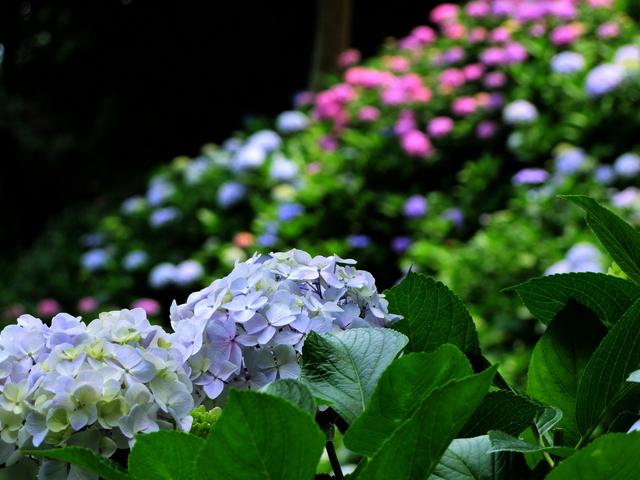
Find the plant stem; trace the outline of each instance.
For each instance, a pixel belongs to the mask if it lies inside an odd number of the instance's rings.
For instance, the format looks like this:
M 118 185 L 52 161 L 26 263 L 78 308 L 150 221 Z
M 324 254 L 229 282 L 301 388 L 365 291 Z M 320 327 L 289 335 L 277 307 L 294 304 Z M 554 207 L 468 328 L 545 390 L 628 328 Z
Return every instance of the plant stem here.
M 344 478 L 338 458 L 335 449 L 333 442 L 330 440 L 326 442 L 326 449 L 336 480 L 343 480 Z

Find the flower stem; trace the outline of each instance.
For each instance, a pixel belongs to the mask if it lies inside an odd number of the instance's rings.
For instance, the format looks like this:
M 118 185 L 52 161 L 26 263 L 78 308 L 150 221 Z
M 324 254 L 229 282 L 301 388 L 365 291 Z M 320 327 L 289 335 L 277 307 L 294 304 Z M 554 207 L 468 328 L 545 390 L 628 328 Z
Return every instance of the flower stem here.
M 343 480 L 344 478 L 338 458 L 335 449 L 333 442 L 330 440 L 326 442 L 326 449 L 336 480 Z

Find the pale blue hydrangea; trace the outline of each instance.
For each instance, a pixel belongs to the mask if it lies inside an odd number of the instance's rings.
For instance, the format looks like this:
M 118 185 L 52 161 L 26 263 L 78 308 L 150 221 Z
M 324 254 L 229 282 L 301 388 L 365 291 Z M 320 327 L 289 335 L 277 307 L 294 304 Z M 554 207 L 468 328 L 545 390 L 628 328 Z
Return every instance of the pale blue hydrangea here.
M 637 176 L 640 172 L 640 156 L 634 153 L 625 153 L 616 159 L 613 165 L 613 169 L 616 174 L 621 177 L 630 178 Z
M 278 131 L 284 134 L 288 134 L 298 132 L 306 129 L 309 124 L 309 118 L 303 113 L 299 111 L 284 111 L 276 119 L 276 127 Z
M 157 265 L 152 268 L 149 274 L 149 282 L 150 286 L 157 289 L 165 287 L 173 283 L 175 276 L 175 265 L 165 262 Z
M 614 194 L 611 199 L 613 205 L 619 208 L 626 208 L 636 206 L 638 205 L 638 201 L 640 197 L 640 191 L 635 187 L 628 187 L 621 191 Z
M 587 158 L 585 151 L 580 148 L 574 147 L 571 147 L 564 149 L 558 153 L 555 159 L 555 168 L 557 172 L 564 175 L 568 175 L 576 173 L 581 170 L 582 170 L 585 165 Z
M 159 206 L 164 202 L 175 193 L 175 187 L 163 178 L 157 178 L 152 180 L 147 191 L 146 197 L 147 203 L 153 207 Z
M 256 144 L 256 145 L 247 143 L 236 151 L 234 157 L 232 165 L 233 170 L 240 171 L 260 167 L 266 161 L 267 153 L 264 148 Z
M 614 58 L 614 63 L 621 66 L 629 74 L 640 69 L 640 47 L 636 45 L 626 45 L 619 48 L 616 52 Z
M 173 280 L 177 285 L 182 286 L 190 285 L 201 278 L 204 274 L 204 268 L 197 260 L 186 260 L 176 265 Z
M 173 344 L 181 347 L 184 362 L 190 367 L 191 379 L 204 396 L 214 399 L 219 398 L 229 386 L 259 388 L 279 378 L 297 378 L 300 372 L 299 360 L 305 338 L 310 331 L 322 333 L 357 327 L 385 327 L 400 317 L 388 313 L 386 300 L 377 291 L 373 277 L 368 272 L 357 270 L 352 266 L 357 262 L 336 257 L 313 257 L 299 249 L 267 256 L 255 255 L 245 262 L 238 263 L 227 277 L 217 280 L 203 290 L 190 294 L 186 303 L 181 305 L 173 304 L 171 308 L 171 322 L 175 332 L 172 337 Z
M 79 318 L 64 313 L 56 315 L 49 326 L 31 315 L 21 315 L 16 324 L 5 327 L 0 335 L 0 439 L 19 448 L 52 447 L 72 443 L 87 428 L 98 435 L 108 456 L 119 447 L 133 443 L 135 434 L 169 428 L 189 431 L 192 419 L 189 415 L 195 404 L 192 394 L 193 387 L 182 361 L 182 350 L 171 346 L 171 337 L 158 326 L 150 325 L 142 308 L 104 313 L 87 325 Z
M 108 252 L 104 249 L 100 248 L 96 248 L 88 251 L 81 257 L 81 264 L 83 268 L 90 271 L 94 271 L 102 269 L 105 267 L 110 257 Z
M 290 203 L 285 203 L 281 205 L 278 210 L 278 218 L 282 221 L 288 221 L 293 219 L 303 214 L 304 212 L 304 207 L 300 204 L 292 202 Z
M 624 68 L 615 64 L 601 64 L 590 71 L 586 79 L 585 87 L 588 95 L 594 97 L 601 96 L 610 92 L 617 88 L 624 78 L 625 74 Z
M 155 227 L 159 227 L 165 225 L 174 221 L 180 216 L 180 212 L 177 208 L 173 207 L 165 207 L 152 212 L 149 218 L 149 222 L 151 226 Z
M 507 124 L 514 125 L 520 125 L 529 124 L 535 121 L 538 117 L 538 112 L 535 106 L 527 100 L 516 100 L 506 105 L 503 110 L 503 119 Z
M 584 69 L 585 63 L 584 57 L 580 54 L 576 52 L 565 51 L 557 54 L 551 59 L 551 69 L 554 73 L 563 74 L 569 74 L 578 72 Z
M 275 153 L 270 168 L 270 174 L 272 179 L 280 182 L 293 180 L 297 176 L 299 168 L 295 162 L 286 158 L 283 154 Z
M 246 142 L 249 146 L 257 147 L 266 153 L 272 152 L 278 149 L 282 145 L 282 140 L 279 135 L 275 132 L 271 130 L 261 130 L 249 136 Z
M 219 188 L 216 196 L 218 205 L 222 208 L 228 208 L 236 204 L 246 196 L 246 187 L 238 182 L 230 181 L 222 184 Z
M 128 253 L 123 259 L 122 263 L 124 268 L 128 271 L 132 271 L 136 270 L 148 262 L 148 255 L 145 251 L 139 250 L 135 250 Z
M 604 270 L 602 262 L 602 256 L 599 250 L 593 244 L 582 242 L 572 246 L 566 254 L 564 259 L 554 264 L 545 271 L 545 275 L 550 275 L 562 273 L 581 272 L 589 272 L 602 273 Z
M 597 182 L 601 184 L 606 185 L 610 184 L 615 178 L 615 173 L 612 166 L 608 165 L 600 165 L 595 169 L 594 173 L 594 177 Z
M 205 157 L 199 157 L 189 162 L 185 169 L 183 174 L 185 181 L 188 185 L 194 185 L 200 182 L 202 178 L 212 167 L 212 163 L 210 159 Z
M 138 196 L 134 196 L 128 198 L 123 201 L 121 205 L 121 209 L 124 214 L 131 214 L 142 210 L 146 205 L 146 201 L 144 197 Z
M 230 153 L 234 153 L 242 146 L 242 142 L 240 139 L 236 138 L 229 138 L 223 142 L 222 147 L 224 150 Z

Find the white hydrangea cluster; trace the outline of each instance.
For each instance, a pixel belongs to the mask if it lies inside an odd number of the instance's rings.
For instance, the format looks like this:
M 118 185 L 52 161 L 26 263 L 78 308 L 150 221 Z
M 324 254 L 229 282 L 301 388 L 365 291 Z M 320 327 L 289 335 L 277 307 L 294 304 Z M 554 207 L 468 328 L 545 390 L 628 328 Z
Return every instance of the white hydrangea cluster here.
M 342 259 L 336 256 L 325 257 L 321 256 L 311 257 L 308 253 L 295 249 L 282 253 L 274 253 L 268 256 L 255 255 L 245 262 L 237 264 L 228 276 L 217 280 L 202 290 L 191 294 L 185 304 L 171 306 L 171 320 L 174 331 L 173 342 L 182 351 L 197 393 L 215 400 L 224 392 L 227 386 L 259 388 L 279 378 L 296 378 L 301 370 L 298 363 L 304 341 L 309 332 L 322 333 L 357 327 L 385 327 L 401 317 L 388 313 L 386 300 L 377 291 L 373 275 L 354 267 L 355 261 Z
M 25 448 L 63 444 L 80 431 L 94 430 L 100 434 L 103 454 L 109 455 L 117 448 L 127 448 L 138 432 L 150 432 L 165 428 L 190 429 L 192 420 L 189 414 L 193 407 L 192 384 L 182 362 L 182 351 L 171 346 L 171 337 L 161 327 L 150 324 L 143 309 L 138 308 L 104 313 L 87 325 L 81 319 L 64 313 L 56 315 L 49 326 L 31 315 L 21 315 L 16 324 L 5 327 L 0 334 L 0 437 L 4 442 Z

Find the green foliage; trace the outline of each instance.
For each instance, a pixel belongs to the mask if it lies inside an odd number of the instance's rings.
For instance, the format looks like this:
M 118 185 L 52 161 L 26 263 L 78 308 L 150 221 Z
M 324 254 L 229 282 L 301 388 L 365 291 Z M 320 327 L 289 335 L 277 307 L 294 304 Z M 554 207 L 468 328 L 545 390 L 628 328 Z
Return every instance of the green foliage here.
M 165 480 L 198 479 L 200 470 L 195 453 L 202 449 L 205 441 L 194 435 L 172 431 L 160 431 L 155 433 L 138 437 L 129 457 L 129 472 L 132 477 L 141 479 L 150 478 Z
M 330 334 L 322 335 L 311 333 L 306 339 L 303 354 L 302 378 L 316 398 L 329 405 L 349 423 L 353 422 L 363 411 L 382 373 L 408 342 L 405 336 L 392 330 L 360 328 L 345 331 L 335 335 Z
M 385 293 L 388 300 L 390 311 L 402 314 L 405 318 L 394 327 L 409 337 L 408 351 L 431 351 L 445 343 L 450 343 L 457 346 L 465 353 L 474 354 L 479 352 L 478 339 L 472 319 L 460 299 L 441 283 L 422 275 L 410 272 L 401 284 L 394 287 Z
M 280 379 L 266 386 L 263 390 L 264 392 L 284 399 L 289 401 L 314 417 L 317 409 L 317 404 L 310 390 L 306 385 L 299 381 L 291 379 Z

